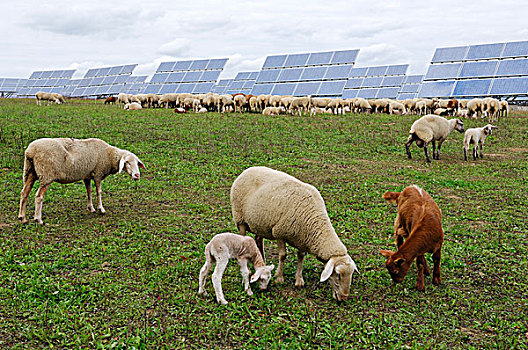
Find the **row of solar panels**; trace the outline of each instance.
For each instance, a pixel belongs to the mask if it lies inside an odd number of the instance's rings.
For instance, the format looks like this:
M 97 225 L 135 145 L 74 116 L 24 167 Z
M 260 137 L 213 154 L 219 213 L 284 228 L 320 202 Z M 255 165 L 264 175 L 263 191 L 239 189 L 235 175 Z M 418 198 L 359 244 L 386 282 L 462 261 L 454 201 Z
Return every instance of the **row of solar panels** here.
M 36 71 L 32 73 L 29 79 L 39 79 L 58 78 L 66 78 L 71 79 L 75 71 L 76 70 L 58 70 L 54 71 Z
M 156 83 L 160 84 L 169 83 L 194 82 L 216 82 L 220 75 L 222 71 L 220 70 L 210 71 L 195 71 L 163 73 L 155 73 L 151 79 L 149 83 Z
M 360 50 L 354 50 L 332 51 L 327 52 L 307 53 L 284 55 L 275 55 L 269 56 L 268 55 L 261 69 L 275 68 L 298 67 L 325 65 L 349 64 L 354 63 Z
M 514 78 L 477 79 L 462 80 L 432 81 L 423 81 L 418 97 L 459 97 L 484 96 L 489 95 L 494 96 L 517 95 L 526 95 L 528 92 L 528 77 L 518 77 Z
M 223 70 L 228 60 L 227 58 L 223 59 L 211 59 L 191 60 L 171 62 L 161 62 L 156 72 L 170 72 L 177 71 L 200 70 Z
M 86 73 L 84 77 L 86 78 L 95 77 L 108 76 L 126 74 L 130 75 L 137 65 L 138 64 L 133 64 L 129 65 L 117 66 L 111 67 L 99 68 L 89 69 Z
M 27 79 L 7 78 L 0 78 L 0 92 L 16 92 L 17 90 L 25 85 L 27 81 Z
M 496 59 L 503 58 L 528 57 L 528 41 L 521 41 L 519 42 L 514 42 L 500 43 L 476 45 L 455 47 L 437 48 L 432 59 L 431 63 L 447 62 L 451 62 L 469 60 Z
M 142 92 L 143 93 L 147 94 L 151 93 L 155 94 L 178 93 L 188 93 L 199 94 L 211 92 L 215 84 L 212 82 L 202 82 L 200 83 L 189 83 L 157 84 L 148 84 Z
M 493 61 L 473 61 L 461 63 L 430 64 L 424 80 L 452 79 L 455 78 L 467 78 L 490 77 L 500 77 L 526 75 L 528 74 L 528 59 L 507 59 L 509 60 Z

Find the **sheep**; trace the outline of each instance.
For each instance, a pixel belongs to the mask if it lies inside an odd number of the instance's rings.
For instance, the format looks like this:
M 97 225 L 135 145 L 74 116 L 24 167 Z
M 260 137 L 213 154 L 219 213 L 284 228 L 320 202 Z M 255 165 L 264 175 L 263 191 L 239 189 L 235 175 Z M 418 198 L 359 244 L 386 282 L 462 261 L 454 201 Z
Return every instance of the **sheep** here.
M 249 99 L 250 111 L 253 112 L 257 112 L 258 108 L 258 103 L 257 96 L 253 96 Z
M 27 222 L 25 210 L 28 196 L 36 180 L 40 180 L 40 185 L 35 197 L 35 219 L 39 224 L 43 224 L 42 217 L 42 206 L 45 194 L 52 182 L 58 182 L 62 184 L 72 183 L 83 180 L 87 191 L 89 211 L 95 212 L 92 202 L 91 191 L 92 193 L 91 180 L 95 183 L 97 195 L 97 207 L 103 215 L 106 212 L 102 204 L 101 195 L 101 181 L 111 174 L 120 173 L 124 170 L 136 181 L 140 179 L 139 168 L 146 168 L 134 153 L 111 146 L 102 140 L 94 138 L 87 139 L 59 138 L 42 138 L 31 142 L 25 151 L 25 155 L 23 175 L 24 185 L 21 193 L 20 208 L 18 217 L 23 223 Z
M 482 115 L 483 109 L 483 103 L 482 99 L 475 98 L 467 102 L 468 116 L 471 117 L 475 116 L 476 119 L 479 115 Z
M 59 104 L 64 104 L 65 102 L 65 100 L 62 94 L 56 93 L 51 93 L 51 94 L 54 98 L 60 102 Z
M 232 233 L 226 232 L 214 236 L 205 248 L 205 263 L 200 271 L 199 278 L 199 294 L 207 295 L 205 288 L 206 278 L 212 267 L 213 262 L 217 262 L 212 276 L 212 280 L 216 296 L 217 302 L 224 305 L 228 304 L 224 296 L 221 283 L 222 277 L 225 270 L 230 259 L 237 259 L 243 279 L 244 286 L 245 290 L 249 296 L 254 295 L 249 284 L 254 282 L 259 281 L 259 288 L 263 290 L 267 289 L 271 276 L 274 265 L 266 266 L 263 258 L 253 238 Z M 248 279 L 250 271 L 247 263 L 251 261 L 255 269 L 255 273 L 251 276 L 251 280 Z
M 441 222 L 442 216 L 441 210 L 428 193 L 419 187 L 415 185 L 406 187 L 402 192 L 386 192 L 382 197 L 390 203 L 397 203 L 398 211 L 394 224 L 395 234 L 398 250 L 394 252 L 389 250 L 380 250 L 381 254 L 387 258 L 386 267 L 392 279 L 396 283 L 402 282 L 415 258 L 417 267 L 417 279 L 416 288 L 420 291 L 425 291 L 424 275 L 429 276 L 430 272 L 425 259 L 424 253 L 431 253 L 434 262 L 433 273 L 433 284 L 438 286 L 441 282 L 440 263 L 442 246 L 444 235 Z
M 129 103 L 128 94 L 123 93 L 119 93 L 118 96 L 118 102 L 123 103 L 121 104 L 125 105 Z
M 437 108 L 435 109 L 433 114 L 439 116 L 447 116 L 449 113 L 447 109 L 445 108 Z
M 456 112 L 455 116 L 459 118 L 465 117 L 463 118 L 468 118 L 468 110 L 466 109 L 460 109 Z
M 500 101 L 494 98 L 489 98 L 489 97 L 483 99 L 483 117 L 487 116 L 489 122 L 495 121 L 499 113 L 500 107 Z
M 280 105 L 280 106 L 284 107 L 285 110 L 288 111 L 290 110 L 292 102 L 293 102 L 293 97 L 291 96 L 284 96 L 281 98 Z
M 271 116 L 280 115 L 284 110 L 285 112 L 284 107 L 267 107 L 263 110 L 262 114 L 265 115 Z
M 53 103 L 60 104 L 61 102 L 54 96 L 50 93 L 40 91 L 36 93 L 36 104 L 40 106 L 41 106 L 41 101 L 46 99 L 47 103 L 48 106 L 51 100 Z
M 218 106 L 217 109 L 219 110 L 217 111 L 222 113 L 229 112 L 230 109 L 229 108 L 234 106 L 233 97 L 230 95 L 226 95 L 228 94 L 224 95 L 220 95 L 218 101 Z
M 416 103 L 417 101 L 414 99 L 405 99 L 403 102 L 403 104 L 407 111 L 409 111 L 409 113 L 414 114 Z
M 176 105 L 176 101 L 178 97 L 178 95 L 174 93 L 168 93 L 170 94 L 165 94 L 160 97 L 158 101 L 159 106 L 165 106 L 166 109 L 170 108 L 168 107 L 174 108 Z
M 239 113 L 242 113 L 245 106 L 247 102 L 246 97 L 242 94 L 238 94 L 234 96 L 233 100 L 235 108 L 235 114 L 238 110 Z
M 357 98 L 355 102 L 354 101 L 355 112 L 358 113 L 366 113 L 371 111 L 372 107 L 366 99 L 362 98 Z
M 124 109 L 127 110 L 140 110 L 142 109 L 142 105 L 140 103 L 136 102 L 132 102 L 124 105 Z
M 316 188 L 282 172 L 265 167 L 252 167 L 243 171 L 232 184 L 230 198 L 234 222 L 243 236 L 248 231 L 255 234 L 258 246 L 264 258 L 263 238 L 277 240 L 279 251 L 279 263 L 275 275 L 277 284 L 283 282 L 283 269 L 286 256 L 286 243 L 296 248 L 298 260 L 295 286 L 304 287 L 304 281 L 302 275 L 302 264 L 306 253 L 312 254 L 326 265 L 320 277 L 321 282 L 329 280 L 333 290 L 333 297 L 339 301 L 348 299 L 353 271 L 358 271 L 355 263 L 347 253 L 347 249 L 337 235 L 329 219 L 323 199 Z
M 281 103 L 282 96 L 276 95 L 272 95 L 269 100 L 269 105 L 273 107 L 279 107 Z
M 311 97 L 307 96 L 308 97 L 295 97 L 292 99 L 291 108 L 292 114 L 296 111 L 297 111 L 300 117 L 303 112 L 309 112 L 311 109 Z
M 391 116 L 394 112 L 394 111 L 398 111 L 400 115 L 404 115 L 408 112 L 407 111 L 404 105 L 404 104 L 401 103 L 396 101 L 391 101 L 389 104 L 389 112 Z
M 203 107 L 201 107 L 198 111 L 197 113 L 206 113 L 208 112 L 207 108 Z
M 269 105 L 269 101 L 271 97 L 271 95 L 258 95 L 257 97 L 257 101 L 259 106 L 259 108 L 262 112 L 266 106 L 267 107 Z
M 508 116 L 508 101 L 504 100 L 502 100 L 501 102 L 500 100 L 500 104 L 499 115 L 501 117 Z
M 151 93 L 150 93 L 146 95 L 147 103 L 149 108 L 153 108 L 158 106 L 159 102 L 159 96 L 155 94 Z
M 473 159 L 475 160 L 479 157 L 478 150 L 480 145 L 480 158 L 483 158 L 482 148 L 485 140 L 487 136 L 491 135 L 493 130 L 498 127 L 488 124 L 486 126 L 479 128 L 470 128 L 466 130 L 463 143 L 464 145 L 464 158 L 467 162 L 467 152 L 469 149 L 470 144 L 474 144 L 473 151 Z
M 330 99 L 329 104 L 328 102 L 327 107 L 331 112 L 331 113 L 335 115 L 340 114 L 344 114 L 344 112 L 343 107 L 344 107 L 343 103 L 343 99 L 339 98 L 332 98 L 334 99 Z
M 426 101 L 420 100 L 421 101 L 417 101 L 415 105 L 415 111 L 416 111 L 418 115 L 425 115 L 427 111 L 427 108 Z
M 414 122 L 411 127 L 407 143 L 405 145 L 408 158 L 412 159 L 410 151 L 410 146 L 414 140 L 418 147 L 423 147 L 424 149 L 425 155 L 427 162 L 431 162 L 428 152 L 427 147 L 430 142 L 432 142 L 433 148 L 433 159 L 439 160 L 439 152 L 442 144 L 450 133 L 455 129 L 460 132 L 464 132 L 463 123 L 461 120 L 457 119 L 448 120 L 442 117 L 430 114 L 422 117 Z M 436 141 L 438 141 L 438 148 L 435 153 Z
M 141 101 L 138 96 L 140 95 L 127 94 L 129 104 L 130 103 L 131 103 L 135 102 L 139 104 L 141 104 Z
M 114 96 L 109 96 L 111 97 L 107 97 L 104 102 L 105 106 L 107 104 L 115 104 L 116 102 L 116 97 Z

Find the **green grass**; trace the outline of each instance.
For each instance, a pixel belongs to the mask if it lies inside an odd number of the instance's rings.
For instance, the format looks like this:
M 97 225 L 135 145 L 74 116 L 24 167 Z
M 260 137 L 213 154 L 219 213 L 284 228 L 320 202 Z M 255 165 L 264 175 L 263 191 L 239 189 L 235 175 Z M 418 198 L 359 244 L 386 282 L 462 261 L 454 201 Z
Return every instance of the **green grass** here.
M 498 122 L 499 129 L 486 140 L 483 160 L 463 162 L 462 135 L 454 132 L 443 145 L 440 160 L 427 164 L 422 150 L 413 145 L 413 160 L 406 159 L 404 143 L 415 116 L 359 115 L 302 117 L 237 114 L 175 115 L 171 110 L 159 109 L 129 112 L 94 101 L 69 101 L 64 105 L 36 106 L 33 100 L 0 100 L 0 348 L 135 348 L 139 349 L 178 348 L 267 348 L 272 349 L 347 348 L 387 349 L 410 348 L 492 348 L 507 349 L 528 347 L 528 156 L 528 117 L 517 113 Z M 332 299 L 330 285 L 317 282 L 324 266 L 309 255 L 304 266 L 305 289 L 294 288 L 296 254 L 288 247 L 284 285 L 271 284 L 270 290 L 246 296 L 236 262 L 231 262 L 222 280 L 228 306 L 217 305 L 210 280 L 207 285 L 209 297 L 198 296 L 198 272 L 204 261 L 203 248 L 213 235 L 226 231 L 236 232 L 231 216 L 229 190 L 234 179 L 248 166 L 263 165 L 284 171 L 320 189 L 333 225 L 362 273 L 352 282 L 350 299 L 340 305 Z M 40 137 L 97 137 L 138 154 L 147 167 L 138 183 L 123 174 L 108 177 L 103 183 L 103 202 L 108 213 L 103 216 L 86 211 L 84 184 L 52 185 L 45 198 L 43 213 L 44 227 L 31 222 L 23 226 L 16 220 L 22 180 L 23 154 L 29 142 Z M 445 235 L 441 265 L 443 284 L 436 288 L 427 277 L 425 293 L 415 290 L 416 270 L 413 266 L 402 284 L 393 285 L 378 250 L 396 248 L 391 237 L 396 208 L 380 198 L 386 190 L 396 191 L 415 183 L 430 193 L 442 210 Z M 276 244 L 267 240 L 267 259 L 277 264 Z M 32 216 L 35 186 L 28 201 L 29 220 Z M 465 127 L 483 126 L 483 121 L 466 120 Z

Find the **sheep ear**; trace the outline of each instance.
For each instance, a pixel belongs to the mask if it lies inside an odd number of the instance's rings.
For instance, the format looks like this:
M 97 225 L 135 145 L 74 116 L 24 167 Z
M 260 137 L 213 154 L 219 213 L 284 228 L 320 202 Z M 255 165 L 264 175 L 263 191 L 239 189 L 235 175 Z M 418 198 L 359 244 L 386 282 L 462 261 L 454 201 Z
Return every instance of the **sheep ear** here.
M 123 155 L 120 160 L 119 163 L 118 173 L 121 173 L 123 170 L 125 163 L 125 156 Z
M 335 262 L 334 258 L 331 258 L 326 264 L 324 269 L 322 273 L 320 278 L 320 282 L 323 282 L 327 280 L 331 275 L 334 269 L 335 263 Z
M 388 258 L 391 256 L 392 256 L 393 252 L 389 250 L 380 250 L 380 254 Z
M 394 263 L 398 266 L 402 265 L 403 262 L 405 262 L 405 259 L 403 258 L 399 258 L 395 260 Z
M 261 271 L 257 269 L 255 273 L 251 276 L 250 283 L 254 283 L 255 282 L 259 279 Z
M 146 169 L 144 163 L 142 162 L 138 159 L 138 164 L 139 168 Z
M 400 192 L 393 192 L 387 191 L 383 196 L 384 199 L 390 203 L 395 204 L 398 198 L 399 198 Z

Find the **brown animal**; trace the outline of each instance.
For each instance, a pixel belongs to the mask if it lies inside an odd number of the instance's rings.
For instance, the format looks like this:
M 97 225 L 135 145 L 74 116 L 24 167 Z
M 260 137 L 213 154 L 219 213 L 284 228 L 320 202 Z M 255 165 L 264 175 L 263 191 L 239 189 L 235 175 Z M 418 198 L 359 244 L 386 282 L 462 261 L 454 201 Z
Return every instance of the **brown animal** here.
M 111 97 L 107 97 L 104 103 L 105 104 L 115 104 L 117 99 L 115 98 L 117 97 L 112 96 Z
M 446 108 L 449 112 L 449 115 L 453 116 L 454 115 L 458 112 L 459 103 L 458 100 L 454 99 L 450 99 L 447 104 Z
M 402 282 L 415 258 L 417 267 L 417 279 L 416 288 L 420 291 L 425 291 L 424 275 L 431 275 L 425 259 L 424 254 L 431 253 L 434 264 L 433 271 L 433 284 L 438 286 L 441 282 L 440 266 L 441 250 L 444 236 L 441 221 L 442 216 L 441 211 L 428 193 L 416 185 L 406 187 L 402 192 L 387 192 L 383 195 L 384 199 L 391 203 L 397 203 L 398 211 L 394 226 L 398 250 L 394 252 L 389 250 L 381 250 L 380 253 L 387 258 L 386 267 L 395 283 Z

